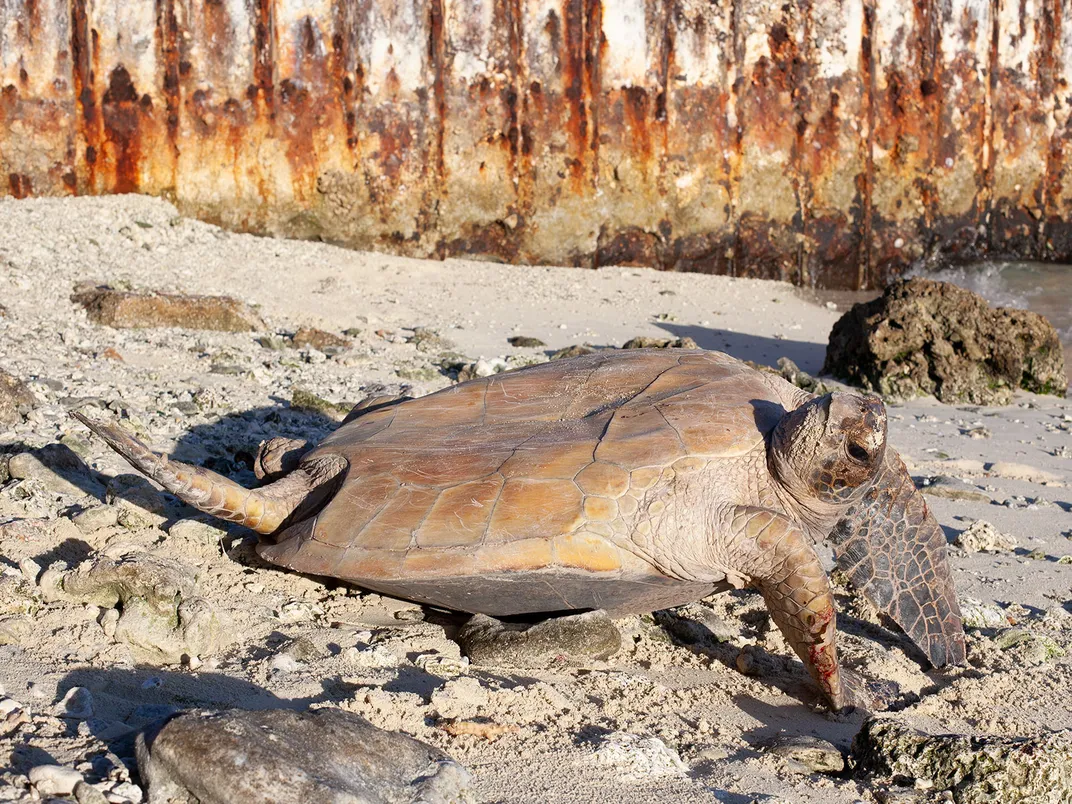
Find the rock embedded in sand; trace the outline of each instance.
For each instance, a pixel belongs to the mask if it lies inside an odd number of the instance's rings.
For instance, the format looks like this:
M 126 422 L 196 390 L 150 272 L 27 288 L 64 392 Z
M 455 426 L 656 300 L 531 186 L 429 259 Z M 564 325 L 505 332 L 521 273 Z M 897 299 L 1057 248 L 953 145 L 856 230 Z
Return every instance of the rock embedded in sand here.
M 563 657 L 605 659 L 618 652 L 621 647 L 621 635 L 608 616 L 600 610 L 581 614 L 553 618 L 530 626 L 504 623 L 486 615 L 476 614 L 461 627 L 457 638 L 464 654 L 476 665 L 534 668 L 553 666 Z
M 528 336 L 512 336 L 507 339 L 510 345 L 519 348 L 539 348 L 547 346 L 543 341 L 537 338 Z
M 41 586 L 47 595 L 90 603 L 108 609 L 118 608 L 122 613 L 115 623 L 114 638 L 130 645 L 146 660 L 175 665 L 185 656 L 203 656 L 212 654 L 228 641 L 214 608 L 203 598 L 197 596 L 194 570 L 172 559 L 144 554 L 136 554 L 117 560 L 103 557 L 84 562 L 78 569 L 61 574 L 49 569 L 42 577 Z
M 867 720 L 853 741 L 850 762 L 859 774 L 886 777 L 906 777 L 933 794 L 950 791 L 956 804 L 1020 804 L 1067 801 L 1072 797 L 1072 732 L 1065 730 L 1031 738 L 998 736 L 928 735 L 899 722 L 896 716 L 880 716 Z
M 1002 651 L 1011 651 L 1015 653 L 1020 663 L 1026 666 L 1035 666 L 1054 658 L 1058 658 L 1065 655 L 1065 651 L 1052 639 L 1024 628 L 1007 628 L 995 635 L 994 642 Z
M 1015 549 L 1018 545 L 1018 541 L 1010 535 L 1000 532 L 990 523 L 984 520 L 976 520 L 967 528 L 956 536 L 954 544 L 969 553 L 982 552 L 1001 552 Z
M 473 801 L 470 772 L 439 750 L 405 735 L 376 729 L 362 717 L 336 709 L 326 708 L 303 712 L 282 709 L 265 711 L 189 712 L 138 735 L 137 754 L 140 774 L 148 784 L 148 802 L 195 801 L 204 804 L 263 801 L 348 802 L 355 804 L 417 804 L 460 804 Z
M 24 416 L 37 406 L 38 401 L 34 395 L 21 380 L 0 368 L 0 425 L 12 425 L 21 422 Z
M 71 300 L 85 308 L 90 321 L 97 324 L 117 328 L 144 328 L 175 327 L 187 329 L 244 332 L 265 329 L 265 323 L 251 307 L 231 297 L 161 293 L 149 291 L 139 292 L 118 290 L 107 286 L 86 283 L 77 286 Z
M 71 496 L 81 496 L 87 494 L 98 496 L 102 491 L 100 484 L 91 477 L 82 459 L 68 447 L 57 443 L 53 443 L 32 451 L 19 453 L 11 456 L 8 462 L 8 472 L 11 478 L 20 479 L 34 478 L 50 491 Z
M 344 420 L 353 407 L 353 405 L 331 402 L 320 397 L 309 391 L 297 387 L 292 390 L 291 408 L 298 410 L 303 410 L 318 413 L 333 421 L 340 422 Z
M 920 490 L 925 494 L 948 499 L 989 504 L 992 500 L 989 495 L 979 490 L 974 486 L 951 476 L 939 475 L 931 478 L 926 478 L 919 485 Z
M 981 629 L 986 628 L 1000 628 L 1008 626 L 1009 620 L 1006 614 L 997 606 L 985 604 L 981 601 L 969 598 L 959 600 L 961 609 L 963 623 L 965 628 Z
M 82 510 L 72 516 L 71 520 L 83 534 L 91 534 L 106 528 L 114 526 L 118 523 L 118 511 L 116 507 L 104 505 L 90 507 Z
M 598 763 L 612 765 L 619 769 L 624 777 L 637 780 L 663 776 L 684 774 L 687 767 L 678 754 L 657 737 L 644 737 L 623 732 L 614 732 L 605 736 L 595 752 L 595 759 Z
M 789 768 L 797 772 L 810 773 L 839 773 L 844 770 L 845 762 L 841 751 L 830 742 L 810 735 L 800 735 L 796 736 L 781 736 L 767 747 L 768 752 L 785 760 Z
M 1061 343 L 1053 326 L 1042 315 L 1021 309 L 991 308 L 981 296 L 951 284 L 918 278 L 892 284 L 881 298 L 855 306 L 833 326 L 822 371 L 893 399 L 932 394 L 945 403 L 1008 404 L 1015 389 L 1063 396 L 1068 386 Z

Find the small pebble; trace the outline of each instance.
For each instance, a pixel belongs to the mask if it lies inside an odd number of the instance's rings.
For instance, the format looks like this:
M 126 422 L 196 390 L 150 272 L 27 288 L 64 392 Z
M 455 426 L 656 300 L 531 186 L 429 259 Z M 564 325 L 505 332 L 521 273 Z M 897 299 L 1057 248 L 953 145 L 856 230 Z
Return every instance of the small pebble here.
M 745 675 L 750 675 L 754 674 L 756 669 L 754 657 L 751 652 L 741 651 L 736 658 L 736 666 L 739 672 Z

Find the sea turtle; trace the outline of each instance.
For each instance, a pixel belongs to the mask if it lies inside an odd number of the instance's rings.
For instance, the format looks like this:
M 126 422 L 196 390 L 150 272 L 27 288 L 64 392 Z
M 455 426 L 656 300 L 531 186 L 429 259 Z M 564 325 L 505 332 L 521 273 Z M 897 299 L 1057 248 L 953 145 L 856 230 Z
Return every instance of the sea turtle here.
M 445 608 L 495 616 L 586 611 L 645 612 L 695 601 L 721 588 L 757 586 L 778 626 L 835 708 L 851 703 L 836 657 L 834 603 L 827 575 L 812 543 L 828 539 L 836 544 L 837 561 L 858 588 L 903 628 L 937 666 L 964 661 L 964 636 L 941 531 L 898 456 L 886 446 L 886 410 L 876 397 L 838 392 L 818 397 L 722 353 L 697 350 L 601 351 L 474 380 L 416 399 L 371 400 L 358 406 L 339 429 L 315 447 L 282 438 L 264 442 L 257 459 L 258 474 L 272 481 L 253 491 L 206 470 L 161 458 L 120 429 L 75 415 L 141 471 L 186 502 L 217 517 L 245 524 L 264 537 L 257 549 L 266 560 L 298 571 L 339 578 L 380 593 Z

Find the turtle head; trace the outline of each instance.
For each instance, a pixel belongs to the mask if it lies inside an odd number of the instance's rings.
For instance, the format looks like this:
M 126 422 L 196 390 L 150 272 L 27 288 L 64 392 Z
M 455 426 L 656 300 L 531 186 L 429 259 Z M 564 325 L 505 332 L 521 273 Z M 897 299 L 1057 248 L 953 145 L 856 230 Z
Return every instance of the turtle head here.
M 886 412 L 878 397 L 835 392 L 811 400 L 784 415 L 774 430 L 769 450 L 769 462 L 776 477 L 800 503 L 810 509 L 819 501 L 823 507 L 849 505 L 873 481 L 882 467 L 886 446 Z

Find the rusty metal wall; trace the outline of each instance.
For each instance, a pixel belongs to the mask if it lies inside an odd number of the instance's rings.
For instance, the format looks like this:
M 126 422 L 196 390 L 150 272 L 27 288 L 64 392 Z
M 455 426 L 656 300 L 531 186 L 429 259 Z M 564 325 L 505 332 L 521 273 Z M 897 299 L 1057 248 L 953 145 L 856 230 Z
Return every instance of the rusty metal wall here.
M 960 260 L 986 255 L 1072 260 L 1072 120 L 1072 0 L 800 0 L 782 5 L 755 0 L 0 0 L 0 191 L 16 196 L 142 192 L 168 197 L 184 212 L 240 230 L 309 237 L 416 256 L 480 255 L 509 261 L 591 265 L 621 263 L 785 279 L 816 286 L 878 286 L 924 255 Z

